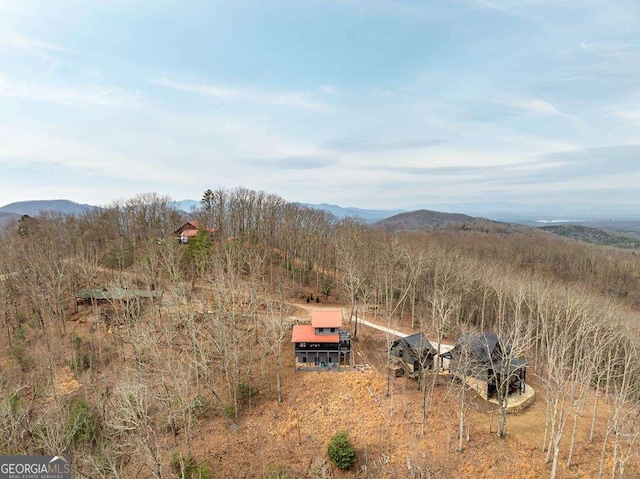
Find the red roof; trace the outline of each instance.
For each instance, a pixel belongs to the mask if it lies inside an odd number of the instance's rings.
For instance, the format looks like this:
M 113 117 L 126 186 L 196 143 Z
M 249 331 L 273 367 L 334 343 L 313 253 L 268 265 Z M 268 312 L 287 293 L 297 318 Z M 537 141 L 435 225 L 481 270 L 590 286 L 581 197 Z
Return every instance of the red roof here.
M 197 235 L 198 231 L 197 229 L 185 229 L 179 234 L 181 235 L 179 236 L 191 238 L 189 237 L 194 237 Z
M 292 343 L 298 343 L 302 342 L 309 343 L 339 343 L 339 334 L 327 334 L 317 335 L 314 326 L 310 325 L 294 325 L 292 333 Z
M 176 234 L 187 237 L 192 237 L 196 235 L 199 229 L 201 229 L 200 222 L 193 220 L 189 221 L 176 230 L 175 233 Z M 208 227 L 204 229 L 210 233 L 215 233 L 217 230 L 214 228 L 210 228 Z
M 337 309 L 335 310 L 319 310 L 313 311 L 312 316 L 312 323 L 313 327 L 318 328 L 340 328 L 342 321 L 342 314 L 341 310 Z

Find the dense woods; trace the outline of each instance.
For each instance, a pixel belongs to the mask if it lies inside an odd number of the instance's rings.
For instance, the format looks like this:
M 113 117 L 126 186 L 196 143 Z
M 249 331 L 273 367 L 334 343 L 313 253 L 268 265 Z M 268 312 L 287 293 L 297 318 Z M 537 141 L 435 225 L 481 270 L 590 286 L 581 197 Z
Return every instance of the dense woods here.
M 208 459 L 194 446 L 195 436 L 208 421 L 222 421 L 230 427 L 253 413 L 257 400 L 283 402 L 281 375 L 292 305 L 311 296 L 343 304 L 348 311 L 390 326 L 422 331 L 435 343 L 451 341 L 464 331 L 492 331 L 511 342 L 514 356 L 525 356 L 540 386 L 538 399 L 546 405 L 544 436 L 536 447 L 550 477 L 559 477 L 560 462 L 569 470 L 581 454 L 577 442 L 587 441 L 599 450 L 599 461 L 593 468 L 598 477 L 626 477 L 637 453 L 637 439 L 640 434 L 640 368 L 639 364 L 640 257 L 633 252 L 567 241 L 537 230 L 479 226 L 428 232 L 394 233 L 348 220 L 337 221 L 327 213 L 284 201 L 276 195 L 239 188 L 207 190 L 192 219 L 216 231 L 212 242 L 205 229 L 185 245 L 175 240 L 174 232 L 187 218 L 164 196 L 146 193 L 76 217 L 48 214 L 24 218 L 4 228 L 0 241 L 0 317 L 3 326 L 0 389 L 0 454 L 68 452 L 74 456 L 77 477 L 213 477 Z M 74 299 L 80 288 L 116 288 L 163 291 L 162 302 L 145 301 L 113 302 L 109 307 L 78 308 Z M 434 374 L 420 381 L 423 436 L 431 408 L 439 407 L 434 395 L 439 380 Z M 505 404 L 499 401 L 496 441 L 508 441 L 510 418 Z M 468 397 L 459 393 L 460 427 L 455 447 L 464 454 L 463 434 Z M 370 469 L 362 468 L 358 477 L 377 477 Z M 317 468 L 304 472 L 311 477 L 323 477 Z

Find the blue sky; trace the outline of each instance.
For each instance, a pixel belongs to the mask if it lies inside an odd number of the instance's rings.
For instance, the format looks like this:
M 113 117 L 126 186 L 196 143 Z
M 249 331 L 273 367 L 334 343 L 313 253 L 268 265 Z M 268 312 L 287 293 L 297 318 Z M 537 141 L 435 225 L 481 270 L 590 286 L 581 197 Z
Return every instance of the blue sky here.
M 0 0 L 0 205 L 19 200 L 64 198 L 95 205 L 153 190 L 177 199 L 199 198 L 206 188 L 242 186 L 277 193 L 289 200 L 371 208 L 407 207 L 418 204 L 485 202 L 617 204 L 640 205 L 640 4 L 635 0 L 291 0 L 245 1 L 101 0 Z

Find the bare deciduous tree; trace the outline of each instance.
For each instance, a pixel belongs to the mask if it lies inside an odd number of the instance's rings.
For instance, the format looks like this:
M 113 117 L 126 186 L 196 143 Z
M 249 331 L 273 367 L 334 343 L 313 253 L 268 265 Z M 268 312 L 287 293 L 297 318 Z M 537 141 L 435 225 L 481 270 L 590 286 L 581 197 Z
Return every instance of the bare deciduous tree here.
M 157 426 L 151 411 L 154 399 L 148 387 L 141 382 L 121 383 L 114 393 L 113 399 L 107 420 L 107 425 L 111 437 L 119 446 L 118 454 L 125 454 L 134 455 L 140 463 L 141 471 L 145 469 L 157 479 L 163 479 L 163 469 L 158 441 L 158 435 Z

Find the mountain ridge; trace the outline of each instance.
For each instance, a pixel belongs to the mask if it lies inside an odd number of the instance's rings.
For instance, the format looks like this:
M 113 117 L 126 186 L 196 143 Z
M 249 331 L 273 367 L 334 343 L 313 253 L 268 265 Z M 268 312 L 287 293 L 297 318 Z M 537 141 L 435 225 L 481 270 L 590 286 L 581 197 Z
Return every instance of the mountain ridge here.
M 437 229 L 450 225 L 458 225 L 462 226 L 466 225 L 482 223 L 502 224 L 503 223 L 480 217 L 474 217 L 460 213 L 448 213 L 425 209 L 422 209 L 413 211 L 401 213 L 384 219 L 373 224 L 375 226 L 392 231 L 425 231 Z
M 341 219 L 348 217 L 356 217 L 362 219 L 368 223 L 373 223 L 401 213 L 406 212 L 406 210 L 400 209 L 389 210 L 363 209 L 355 207 L 343 207 L 338 205 L 325 203 L 316 204 L 306 203 L 300 203 L 310 208 L 327 211 L 333 214 L 336 218 Z
M 567 238 L 583 242 L 599 245 L 604 245 L 627 249 L 640 249 L 640 236 L 629 233 L 610 231 L 600 228 L 582 225 L 568 224 L 563 224 L 559 225 L 550 225 L 539 227 L 539 229 Z
M 459 224 L 466 222 L 477 224 L 483 221 L 487 224 L 520 225 L 538 228 L 543 225 L 556 225 L 579 222 L 583 226 L 598 228 L 607 232 L 640 234 L 640 216 L 619 214 L 613 216 L 604 214 L 590 218 L 576 214 L 561 214 L 560 210 L 552 214 L 539 205 L 528 205 L 508 203 L 472 203 L 419 205 L 414 209 L 369 209 L 354 207 L 346 207 L 325 202 L 316 204 L 297 202 L 307 207 L 327 211 L 335 216 L 338 220 L 348 217 L 358 218 L 368 224 L 373 224 L 398 215 L 420 211 L 430 211 L 442 215 L 443 220 L 436 221 L 439 225 L 444 223 Z M 34 216 L 43 211 L 77 215 L 100 207 L 95 205 L 85 204 L 65 199 L 55 199 L 53 200 L 29 200 L 14 202 L 0 207 L 0 224 L 5 224 L 15 216 L 29 215 Z M 184 199 L 169 203 L 187 216 L 200 206 L 199 200 Z M 519 214 L 515 211 L 524 207 L 524 211 Z M 428 223 L 423 226 L 428 229 Z
M 0 207 L 0 212 L 5 213 L 10 213 L 18 215 L 25 215 L 34 216 L 39 214 L 44 211 L 75 215 L 81 214 L 97 208 L 97 206 L 77 203 L 73 201 L 64 199 L 55 199 L 53 200 L 30 200 L 11 203 Z

